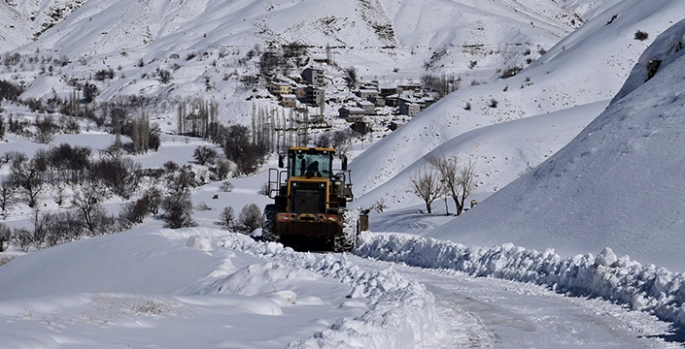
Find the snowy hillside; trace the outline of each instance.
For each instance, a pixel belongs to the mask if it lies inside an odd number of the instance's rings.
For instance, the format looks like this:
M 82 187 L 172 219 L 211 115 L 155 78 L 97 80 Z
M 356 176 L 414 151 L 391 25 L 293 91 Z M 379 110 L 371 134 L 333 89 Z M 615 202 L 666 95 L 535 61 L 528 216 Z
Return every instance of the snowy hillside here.
M 463 154 L 461 158 L 462 162 L 474 161 L 477 166 L 476 182 L 479 187 L 477 191 L 488 194 L 501 188 L 541 163 L 569 142 L 608 105 L 608 101 L 602 101 L 574 108 L 478 128 L 453 138 L 432 150 L 427 156 L 440 156 L 448 154 Z M 422 158 L 406 168 L 393 179 L 382 184 L 372 192 L 355 201 L 356 206 L 370 207 L 381 197 L 386 197 L 385 203 L 391 208 L 423 204 L 420 198 L 407 190 L 407 179 L 411 174 L 430 167 L 426 159 Z M 355 168 L 373 167 L 378 162 L 367 158 L 370 163 L 355 162 Z M 389 165 L 396 161 L 402 161 L 401 157 L 392 152 L 384 161 Z M 390 170 L 386 169 L 374 175 L 373 180 L 381 178 Z M 424 131 L 416 136 L 428 136 Z M 380 144 L 369 151 L 378 150 Z M 355 178 L 361 175 L 354 173 Z
M 685 3 L 681 1 L 663 0 L 649 4 L 636 0 L 626 0 L 598 15 L 551 48 L 539 59 L 513 77 L 475 86 L 466 86 L 448 96 L 424 111 L 400 129 L 391 134 L 358 157 L 352 164 L 356 179 L 364 185 L 356 190 L 359 195 L 369 195 L 365 202 L 373 202 L 382 197 L 388 198 L 387 202 L 392 202 L 388 188 L 401 188 L 408 182 L 409 170 L 422 166 L 423 156 L 443 145 L 470 131 L 490 125 L 567 109 L 566 113 L 574 113 L 574 107 L 611 99 L 625 81 L 640 55 L 651 41 L 675 22 L 685 17 Z M 476 142 L 460 145 L 458 149 L 439 149 L 447 156 L 458 150 L 460 157 L 477 160 L 476 171 L 480 185 L 477 191 L 491 193 L 506 184 L 513 176 L 502 177 L 493 171 L 490 164 L 493 160 L 499 169 L 506 168 L 512 157 L 510 150 L 481 149 Z M 520 172 L 522 167 L 534 167 L 547 155 L 559 149 L 551 145 L 534 153 L 516 155 L 519 166 L 515 169 Z M 574 132 L 585 126 L 601 110 L 596 110 L 596 114 L 586 119 L 587 114 L 577 117 L 577 123 L 564 130 L 556 128 L 552 132 L 556 138 Z M 638 31 L 646 32 L 650 36 L 644 41 L 635 39 Z M 587 113 L 587 110 L 576 110 L 575 113 Z
M 335 62 L 341 67 L 356 66 L 362 78 L 393 82 L 420 79 L 426 68 L 431 72 L 452 72 L 466 79 L 491 80 L 498 70 L 514 65 L 524 66 L 537 57 L 539 48 L 549 48 L 582 23 L 571 11 L 548 1 L 542 7 L 526 2 L 498 3 L 475 6 L 466 1 L 448 3 L 436 0 L 416 6 L 414 2 L 372 1 L 353 0 L 305 2 L 277 1 L 240 1 L 227 3 L 223 1 L 171 2 L 158 0 L 145 2 L 100 0 L 96 1 L 65 3 L 45 1 L 30 5 L 16 5 L 10 9 L 34 20 L 24 24 L 36 32 L 40 26 L 50 27 L 37 40 L 19 49 L 20 53 L 40 56 L 67 57 L 72 61 L 60 70 L 61 74 L 77 78 L 86 78 L 96 70 L 121 67 L 122 76 L 101 87 L 101 98 L 107 100 L 115 95 L 139 93 L 149 96 L 178 96 L 197 95 L 205 86 L 205 76 L 216 86 L 208 92 L 220 101 L 232 99 L 239 75 L 253 74 L 255 61 L 247 58 L 250 50 L 295 42 L 308 45 L 311 58 L 325 56 L 325 46 L 330 45 Z M 167 87 L 148 77 L 157 69 L 174 69 L 174 83 Z M 27 97 L 47 96 L 51 90 L 40 83 L 31 89 Z M 56 78 L 48 84 L 59 92 L 69 88 Z M 70 14 L 53 26 L 48 13 Z M 328 66 L 327 73 L 336 78 L 341 72 Z M 27 73 L 28 85 L 34 77 Z M 477 62 L 473 69 L 469 69 L 470 62 Z
M 684 272 L 685 247 L 680 243 L 685 224 L 682 217 L 685 207 L 682 177 L 685 166 L 682 113 L 683 107 L 681 82 L 685 72 L 685 22 L 679 22 L 666 32 L 641 56 L 630 77 L 616 100 L 577 137 L 545 163 L 503 189 L 465 215 L 436 230 L 429 235 L 470 244 L 488 245 L 506 242 L 537 249 L 553 248 L 563 255 L 588 252 L 588 246 L 612 248 L 618 255 L 628 254 L 632 259 Z
M 194 96 L 218 102 L 221 121 L 249 123 L 254 103 L 280 110 L 274 97 L 266 93 L 263 80 L 257 87 L 246 83 L 259 72 L 260 55 L 267 50 L 280 51 L 288 44 L 304 45 L 305 55 L 295 65 L 273 75 L 295 84 L 305 67 L 322 68 L 326 75 L 328 99 L 344 99 L 352 94 L 343 81 L 346 67 L 355 67 L 360 81 L 378 80 L 384 86 L 421 80 L 424 74 L 450 74 L 461 79 L 461 85 L 491 81 L 509 67 L 525 67 L 583 23 L 578 11 L 583 4 L 558 4 L 552 1 L 490 2 L 476 6 L 468 1 L 447 2 L 438 0 L 420 3 L 372 0 L 318 1 L 314 2 L 266 1 L 119 1 L 108 0 L 88 1 L 35 0 L 28 2 L 3 4 L 2 10 L 15 20 L 0 31 L 10 41 L 0 46 L 5 53 L 0 78 L 27 87 L 21 97 L 46 100 L 57 95 L 63 97 L 87 83 L 97 86 L 96 106 L 130 95 L 147 97 L 146 113 L 168 120 L 180 101 Z M 330 123 L 334 123 L 340 103 L 328 103 L 325 112 Z M 159 123 L 166 129 L 176 130 L 175 119 Z M 323 57 L 333 60 L 327 64 L 314 61 Z M 159 78 L 164 72 L 169 78 Z
M 0 2 L 0 12 L 3 17 L 3 22 L 0 26 L 0 53 L 7 52 L 25 44 L 29 42 L 29 38 L 28 31 L 25 30 L 25 20 L 20 13 L 6 3 L 4 2 Z

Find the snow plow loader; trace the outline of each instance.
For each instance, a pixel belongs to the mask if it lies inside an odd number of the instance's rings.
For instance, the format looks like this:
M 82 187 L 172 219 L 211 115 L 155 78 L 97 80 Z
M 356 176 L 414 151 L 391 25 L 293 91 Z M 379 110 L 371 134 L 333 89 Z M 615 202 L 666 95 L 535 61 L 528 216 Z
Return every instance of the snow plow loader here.
M 368 211 L 364 212 L 347 206 L 353 200 L 352 185 L 350 172 L 347 168 L 347 157 L 337 156 L 334 148 L 321 148 L 291 147 L 287 153 L 287 164 L 284 163 L 284 156 L 279 157 L 279 168 L 270 168 L 269 173 L 269 196 L 275 203 L 266 205 L 263 215 L 262 238 L 267 241 L 279 241 L 284 245 L 299 251 L 327 251 L 342 252 L 352 250 L 356 245 L 359 233 L 368 229 Z M 334 173 L 334 162 L 339 158 L 341 163 L 341 169 Z

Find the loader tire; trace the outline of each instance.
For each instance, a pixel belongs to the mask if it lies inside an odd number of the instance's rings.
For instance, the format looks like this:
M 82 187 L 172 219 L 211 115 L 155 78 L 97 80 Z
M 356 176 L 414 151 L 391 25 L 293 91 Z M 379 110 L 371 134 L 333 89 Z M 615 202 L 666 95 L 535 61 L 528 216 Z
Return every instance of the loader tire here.
M 280 207 L 274 204 L 270 204 L 265 206 L 263 214 L 262 229 L 262 240 L 269 242 L 275 242 L 279 240 L 277 236 L 273 232 L 273 218 L 275 213 L 279 211 Z
M 341 234 L 335 237 L 333 243 L 333 252 L 347 252 L 351 251 L 356 247 L 359 231 L 359 210 L 355 209 L 346 209 L 341 212 L 343 220 L 342 225 L 342 230 Z

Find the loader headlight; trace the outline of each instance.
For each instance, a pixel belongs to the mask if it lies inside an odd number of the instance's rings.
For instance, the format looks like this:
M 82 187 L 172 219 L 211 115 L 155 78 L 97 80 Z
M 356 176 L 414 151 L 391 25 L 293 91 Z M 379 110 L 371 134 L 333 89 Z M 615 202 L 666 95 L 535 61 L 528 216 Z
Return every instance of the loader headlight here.
M 290 220 L 290 214 L 286 213 L 282 213 L 278 214 L 277 218 L 279 222 L 286 222 Z
M 328 214 L 330 215 L 326 215 L 326 219 L 329 221 L 337 221 L 337 217 L 336 215 L 332 215 Z

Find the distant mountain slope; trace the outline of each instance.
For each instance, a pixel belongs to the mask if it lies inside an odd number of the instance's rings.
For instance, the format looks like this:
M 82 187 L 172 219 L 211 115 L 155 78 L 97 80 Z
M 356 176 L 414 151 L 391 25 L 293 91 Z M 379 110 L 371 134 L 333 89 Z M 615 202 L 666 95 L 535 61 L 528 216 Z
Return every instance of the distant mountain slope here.
M 18 11 L 4 2 L 0 1 L 0 16 L 1 14 L 3 19 L 0 25 L 0 53 L 9 51 L 26 44 L 29 42 L 30 32 L 26 28 L 26 21 Z
M 418 80 L 424 73 L 452 72 L 464 78 L 464 85 L 474 80 L 489 81 L 501 70 L 511 66 L 525 66 L 538 57 L 538 50 L 549 48 L 581 24 L 578 11 L 592 2 L 587 0 L 559 4 L 555 1 L 509 0 L 474 4 L 470 1 L 427 0 L 419 3 L 384 0 L 330 0 L 293 2 L 289 0 L 190 1 L 82 0 L 46 0 L 12 1 L 0 2 L 0 15 L 8 20 L 0 29 L 0 53 L 19 48 L 19 54 L 64 57 L 80 63 L 64 67 L 63 75 L 78 75 L 84 64 L 94 69 L 137 66 L 139 59 L 167 68 L 170 55 L 196 55 L 220 50 L 243 58 L 252 48 L 300 42 L 310 46 L 311 55 L 323 55 L 325 45 L 331 45 L 336 63 L 343 67 L 358 66 L 360 77 L 392 82 L 410 79 Z M 168 90 L 147 87 L 136 91 L 143 94 L 170 93 L 179 95 L 196 94 L 199 88 L 187 88 L 190 83 L 203 87 L 202 79 L 196 82 L 186 80 L 184 88 Z M 149 74 L 148 69 L 125 72 L 128 81 L 117 85 L 115 91 L 103 91 L 103 97 L 134 92 L 120 87 Z M 198 68 L 190 62 L 176 62 L 181 75 L 198 75 Z M 239 67 L 237 60 L 218 62 L 225 70 L 250 67 L 253 62 Z M 51 85 L 58 92 L 71 90 L 70 86 L 52 80 Z M 28 97 L 37 97 L 52 92 L 35 88 Z M 218 86 L 225 90 L 235 90 L 235 86 Z M 234 73 L 221 71 L 221 76 Z M 591 3 L 595 7 L 607 6 Z M 333 70 L 328 74 L 340 74 Z
M 173 112 L 175 103 L 187 97 L 211 98 L 219 103 L 220 114 L 228 121 L 248 122 L 253 102 L 247 100 L 253 87 L 242 85 L 241 78 L 256 75 L 261 52 L 273 47 L 280 49 L 286 44 L 299 43 L 307 46 L 308 59 L 303 62 L 305 66 L 315 64 L 310 58 L 326 56 L 326 45 L 331 47 L 331 57 L 336 64 L 316 64 L 325 69 L 328 81 L 339 84 L 330 90 L 341 92 L 345 67 L 356 67 L 361 81 L 379 80 L 382 84 L 421 80 L 422 75 L 449 73 L 462 77 L 463 86 L 474 81 L 492 81 L 506 67 L 528 65 L 540 56 L 540 48 L 549 48 L 579 25 L 570 11 L 549 0 L 536 5 L 531 1 L 497 1 L 474 4 L 469 1 L 426 0 L 420 3 L 383 0 L 331 0 L 309 1 L 273 0 L 203 1 L 131 0 L 31 0 L 8 8 L 22 15 L 31 39 L 39 34 L 37 39 L 11 52 L 23 55 L 23 66 L 0 71 L 0 78 L 21 81 L 28 87 L 22 98 L 51 98 L 55 93 L 65 97 L 79 84 L 94 83 L 100 92 L 95 101 L 109 101 L 123 95 L 143 95 L 151 100 L 172 102 L 163 110 L 149 109 L 151 116 L 167 117 Z M 164 84 L 158 77 L 159 70 L 171 71 L 172 79 Z M 297 78 L 302 65 L 284 73 Z M 103 70 L 111 77 L 97 80 L 93 78 Z M 333 106 L 327 112 L 332 115 L 338 106 Z
M 81 5 L 79 1 L 44 0 L 38 5 L 16 7 L 33 18 L 34 33 L 53 25 L 56 13 L 70 13 L 72 8 L 79 8 L 41 35 L 39 40 L 26 48 L 55 51 L 57 55 L 90 56 L 119 54 L 123 50 L 150 56 L 154 52 L 177 52 L 192 48 L 203 49 L 221 46 L 250 48 L 256 44 L 285 44 L 296 41 L 321 48 L 327 44 L 336 47 L 342 64 L 354 64 L 361 58 L 372 67 L 368 76 L 391 73 L 394 68 L 420 70 L 425 62 L 429 62 L 440 68 L 466 69 L 468 61 L 461 56 L 478 55 L 487 60 L 519 54 L 528 46 L 550 46 L 577 26 L 573 14 L 550 0 L 533 7 L 523 1 L 512 1 L 472 4 L 468 1 L 429 0 L 420 3 L 383 0 L 324 0 L 312 2 L 245 0 L 227 2 L 218 0 L 182 1 L 91 0 Z M 384 57 L 382 62 L 376 62 L 379 53 Z M 480 61 L 481 66 L 487 66 L 487 61 Z
M 0 2 L 0 15 L 3 20 L 0 26 L 0 53 L 10 51 L 26 44 L 39 37 L 42 33 L 61 21 L 78 8 L 88 0 L 8 0 Z
M 685 2 L 677 0 L 660 0 L 647 4 L 639 0 L 625 0 L 596 17 L 562 40 L 530 66 L 514 77 L 476 86 L 469 86 L 452 93 L 417 116 L 408 123 L 363 153 L 351 163 L 357 182 L 363 184 L 354 188 L 358 196 L 369 195 L 368 201 L 373 201 L 387 195 L 386 191 L 372 192 L 381 185 L 393 181 L 397 187 L 408 181 L 407 169 L 423 162 L 423 156 L 456 137 L 478 128 L 517 119 L 566 109 L 612 98 L 628 76 L 631 68 L 650 42 L 673 23 L 685 17 Z M 476 163 L 476 169 L 484 183 L 477 190 L 491 192 L 502 185 L 486 177 L 487 172 Z M 462 157 L 478 158 L 482 156 L 504 158 L 505 154 L 482 154 L 464 147 L 460 149 Z M 642 41 L 634 39 L 638 29 L 648 33 L 649 39 Z M 589 120 L 579 119 L 575 129 L 585 126 Z M 449 149 L 442 149 L 446 155 L 450 155 Z M 538 154 L 535 158 L 541 159 L 544 154 Z
M 682 111 L 684 106 L 682 82 L 685 77 L 685 21 L 681 21 L 659 37 L 653 45 L 641 56 L 622 93 L 626 97 L 615 101 L 577 137 L 550 159 L 497 193 L 466 214 L 435 230 L 430 235 L 469 244 L 489 245 L 510 242 L 527 247 L 541 249 L 553 247 L 563 255 L 592 252 L 596 253 L 609 246 L 619 255 L 625 254 L 640 262 L 657 264 L 675 271 L 684 271 L 685 249 L 681 233 L 685 230 L 685 185 L 685 124 Z M 662 62 L 652 79 L 647 81 L 646 72 L 656 59 Z
M 588 20 L 603 12 L 607 9 L 624 0 L 603 0 L 599 1 L 593 0 L 553 0 L 564 8 L 572 12 L 579 17 L 585 20 Z

